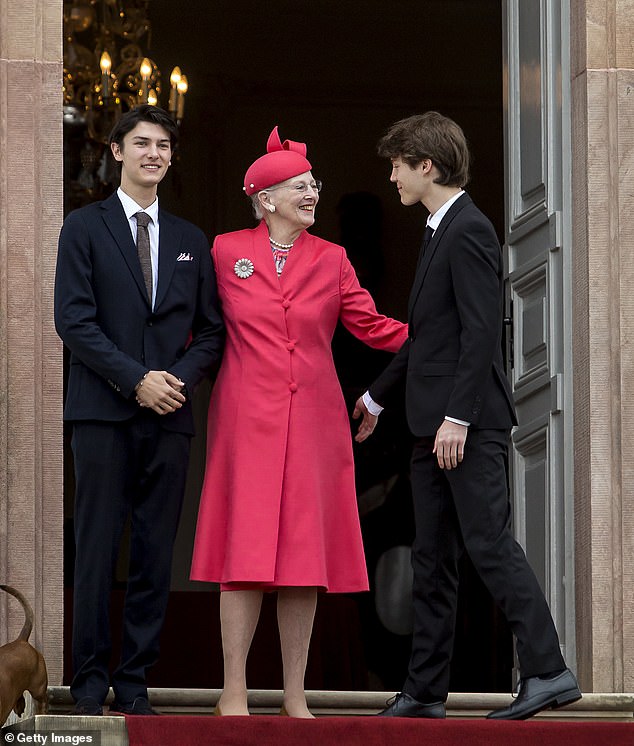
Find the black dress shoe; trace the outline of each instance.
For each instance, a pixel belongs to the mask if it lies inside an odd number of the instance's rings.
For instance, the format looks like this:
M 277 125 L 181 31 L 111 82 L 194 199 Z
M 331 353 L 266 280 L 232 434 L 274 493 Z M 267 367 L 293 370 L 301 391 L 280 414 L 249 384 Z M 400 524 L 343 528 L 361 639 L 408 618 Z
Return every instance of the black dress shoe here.
M 521 720 L 529 718 L 543 710 L 551 708 L 557 708 L 579 700 L 582 696 L 575 677 L 571 670 L 567 669 L 558 675 L 549 679 L 541 679 L 537 677 L 522 679 L 520 683 L 518 696 L 509 707 L 493 711 L 486 716 L 490 719 Z
M 387 702 L 388 707 L 377 714 L 377 716 L 389 717 L 446 718 L 445 706 L 443 702 L 437 702 L 428 704 L 424 704 L 418 701 L 403 691 Z
M 148 699 L 142 697 L 138 697 L 131 703 L 120 703 L 115 700 L 109 707 L 110 712 L 112 712 L 127 715 L 160 715 L 150 705 Z
M 71 715 L 91 716 L 100 716 L 104 713 L 102 706 L 95 698 L 88 696 L 81 698 L 77 701 Z

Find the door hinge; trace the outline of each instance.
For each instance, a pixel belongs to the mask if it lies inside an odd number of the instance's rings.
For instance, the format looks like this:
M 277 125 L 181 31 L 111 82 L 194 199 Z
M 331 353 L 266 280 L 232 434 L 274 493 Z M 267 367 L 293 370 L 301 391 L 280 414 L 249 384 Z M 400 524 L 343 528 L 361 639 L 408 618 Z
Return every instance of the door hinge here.
M 513 302 L 511 299 L 509 302 L 508 315 L 503 316 L 503 346 L 506 352 L 506 363 L 508 371 L 514 369 L 514 343 L 513 320 Z

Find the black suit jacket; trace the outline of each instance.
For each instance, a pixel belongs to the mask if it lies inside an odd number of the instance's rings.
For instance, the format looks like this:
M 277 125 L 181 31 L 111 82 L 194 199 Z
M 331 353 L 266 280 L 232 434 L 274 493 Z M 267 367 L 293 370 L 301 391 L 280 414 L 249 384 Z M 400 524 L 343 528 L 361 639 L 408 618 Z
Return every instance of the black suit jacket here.
M 408 425 L 416 437 L 434 436 L 446 415 L 471 423 L 471 427 L 509 429 L 516 421 L 510 385 L 504 371 L 501 344 L 503 312 L 503 265 L 501 249 L 492 225 L 474 204 L 467 194 L 463 194 L 450 208 L 438 227 L 419 262 L 409 300 L 409 338 L 390 364 L 369 389 L 371 397 L 380 404 L 387 403 L 400 382 L 406 382 L 406 406 Z
M 136 248 L 122 204 L 116 193 L 107 199 L 72 212 L 66 219 L 60 234 L 55 285 L 55 322 L 58 333 L 71 352 L 68 384 L 64 415 L 66 421 L 88 420 L 119 421 L 132 417 L 138 410 L 133 389 L 148 369 L 167 370 L 185 382 L 189 393 L 220 358 L 225 330 L 218 309 L 216 283 L 207 238 L 197 226 L 163 211 L 159 211 L 159 258 L 158 281 L 154 311 L 148 300 Z M 194 431 L 190 398 L 179 411 L 160 417 L 166 429 L 187 433 Z

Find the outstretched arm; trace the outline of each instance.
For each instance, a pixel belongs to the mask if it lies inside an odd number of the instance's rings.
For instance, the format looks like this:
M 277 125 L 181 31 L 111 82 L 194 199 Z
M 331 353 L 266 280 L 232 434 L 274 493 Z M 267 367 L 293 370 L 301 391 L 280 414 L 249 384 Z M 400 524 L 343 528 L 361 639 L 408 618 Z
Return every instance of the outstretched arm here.
M 369 292 L 360 285 L 353 268 L 344 253 L 342 257 L 340 280 L 340 295 L 341 299 L 340 320 L 347 330 L 362 342 L 373 348 L 397 353 L 407 339 L 407 325 L 393 318 L 380 314 L 377 310 L 373 299 Z

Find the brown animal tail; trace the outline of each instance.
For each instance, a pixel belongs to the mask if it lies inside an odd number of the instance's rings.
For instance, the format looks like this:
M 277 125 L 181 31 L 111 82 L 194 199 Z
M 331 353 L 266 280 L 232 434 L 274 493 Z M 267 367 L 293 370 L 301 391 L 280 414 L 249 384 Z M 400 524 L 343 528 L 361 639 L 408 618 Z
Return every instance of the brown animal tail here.
M 32 608 L 26 598 L 16 589 L 10 586 L 0 584 L 0 589 L 1 589 L 18 599 L 22 606 L 25 614 L 25 621 L 22 629 L 17 639 L 27 641 L 31 633 L 33 625 L 34 616 Z

